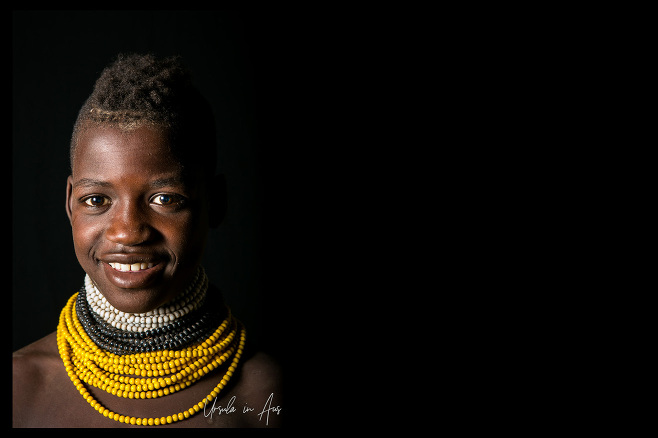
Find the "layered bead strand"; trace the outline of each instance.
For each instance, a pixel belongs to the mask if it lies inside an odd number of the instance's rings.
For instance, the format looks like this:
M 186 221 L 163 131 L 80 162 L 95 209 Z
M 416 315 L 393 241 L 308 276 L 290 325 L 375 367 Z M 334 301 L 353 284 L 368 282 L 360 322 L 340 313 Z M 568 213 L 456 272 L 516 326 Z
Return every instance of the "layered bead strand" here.
M 75 308 L 79 319 L 90 338 L 100 347 L 114 354 L 127 354 L 185 347 L 210 335 L 221 321 L 222 315 L 217 313 L 217 309 L 204 310 L 208 286 L 208 280 L 204 270 L 200 267 L 190 287 L 171 302 L 149 312 L 132 314 L 122 312 L 112 306 L 98 290 L 92 280 L 86 275 L 85 285 L 80 289 Z
M 145 313 L 125 313 L 113 307 L 99 291 L 89 276 L 85 275 L 85 289 L 87 293 L 87 301 L 91 309 L 111 325 L 116 328 L 129 331 L 140 332 L 162 327 L 185 315 L 201 306 L 205 297 L 208 286 L 208 280 L 203 268 L 199 267 L 193 282 L 186 290 L 170 303 Z
M 88 308 L 85 296 L 85 289 L 81 288 L 76 300 L 76 313 L 85 331 L 95 344 L 109 352 L 119 355 L 170 349 L 177 349 L 185 347 L 210 335 L 221 321 L 222 314 L 215 311 L 204 311 L 203 308 L 189 314 L 163 327 L 143 332 L 133 332 L 125 331 L 112 327 L 99 316 Z
M 246 337 L 244 326 L 232 316 L 229 308 L 225 307 L 224 318 L 211 334 L 183 349 L 163 349 L 131 354 L 115 354 L 100 346 L 90 337 L 78 316 L 76 309 L 82 302 L 77 292 L 69 300 L 61 313 L 57 331 L 58 349 L 69 377 L 83 397 L 94 409 L 104 416 L 116 421 L 137 425 L 162 425 L 184 420 L 203 410 L 205 404 L 212 401 L 228 383 L 236 369 L 242 355 Z M 121 398 L 148 399 L 167 396 L 190 386 L 212 371 L 229 364 L 215 388 L 205 397 L 187 410 L 156 418 L 139 418 L 114 412 L 101 405 L 89 392 L 86 385 L 94 387 Z M 134 337 L 148 332 L 139 333 L 124 331 Z M 171 326 L 180 321 L 180 317 L 175 321 Z

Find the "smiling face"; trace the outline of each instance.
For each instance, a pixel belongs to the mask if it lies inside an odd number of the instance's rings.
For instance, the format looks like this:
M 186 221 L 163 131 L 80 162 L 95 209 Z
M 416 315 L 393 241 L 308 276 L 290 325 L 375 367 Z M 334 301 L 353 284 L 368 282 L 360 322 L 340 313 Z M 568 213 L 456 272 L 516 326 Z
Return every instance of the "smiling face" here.
M 70 219 L 76 255 L 81 266 L 96 284 L 101 292 L 114 307 L 124 312 L 143 313 L 162 305 L 184 291 L 192 280 L 203 254 L 209 224 L 205 188 L 197 174 L 196 180 L 185 179 L 181 165 L 171 154 L 167 136 L 162 132 L 146 127 L 127 132 L 110 127 L 93 127 L 83 132 L 79 138 L 73 159 L 72 173 L 67 182 L 67 213 Z

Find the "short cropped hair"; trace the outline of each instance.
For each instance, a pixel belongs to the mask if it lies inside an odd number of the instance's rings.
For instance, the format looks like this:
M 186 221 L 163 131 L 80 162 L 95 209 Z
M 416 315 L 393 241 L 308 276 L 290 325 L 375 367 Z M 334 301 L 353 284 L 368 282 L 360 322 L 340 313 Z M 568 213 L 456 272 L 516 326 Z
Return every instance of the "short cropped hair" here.
M 73 172 L 73 159 L 78 140 L 82 132 L 90 127 L 109 126 L 129 131 L 146 125 L 169 135 L 174 155 L 184 167 L 190 173 L 200 170 L 207 176 L 212 176 L 215 171 L 217 154 L 214 115 L 208 102 L 192 84 L 191 75 L 179 56 L 157 58 L 151 54 L 119 54 L 116 60 L 103 70 L 96 82 L 93 91 L 80 110 L 74 126 L 70 147 L 70 165 Z

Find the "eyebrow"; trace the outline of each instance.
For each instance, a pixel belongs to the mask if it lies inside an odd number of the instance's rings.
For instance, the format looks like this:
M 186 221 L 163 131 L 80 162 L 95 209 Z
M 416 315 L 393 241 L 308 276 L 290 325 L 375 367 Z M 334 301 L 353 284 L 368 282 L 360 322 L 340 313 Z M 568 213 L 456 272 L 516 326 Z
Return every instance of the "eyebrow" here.
M 179 176 L 171 176 L 156 179 L 149 182 L 148 185 L 153 188 L 160 188 L 170 186 L 185 185 L 184 179 Z M 108 188 L 113 186 L 113 184 L 109 182 L 92 178 L 82 178 L 73 184 L 73 188 L 84 187 L 103 187 Z
M 81 179 L 77 181 L 73 184 L 73 188 L 84 187 L 93 187 L 97 186 L 104 187 L 110 187 L 113 185 L 110 183 L 105 181 L 93 179 L 94 178 L 81 178 Z
M 167 186 L 176 186 L 185 185 L 185 181 L 179 176 L 172 176 L 170 177 L 160 178 L 149 182 L 149 186 L 153 188 L 161 188 Z

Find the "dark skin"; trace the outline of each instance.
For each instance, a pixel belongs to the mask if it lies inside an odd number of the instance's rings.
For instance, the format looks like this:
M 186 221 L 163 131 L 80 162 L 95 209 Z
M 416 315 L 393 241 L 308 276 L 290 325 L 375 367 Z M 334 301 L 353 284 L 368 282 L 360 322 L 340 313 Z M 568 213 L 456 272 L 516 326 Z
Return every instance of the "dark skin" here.
M 94 127 L 84 132 L 79 141 L 72 165 L 73 170 L 67 181 L 66 210 L 71 223 L 76 255 L 81 265 L 113 306 L 124 312 L 145 313 L 173 299 L 191 280 L 201 260 L 209 227 L 220 221 L 222 190 L 217 179 L 202 179 L 197 171 L 195 179 L 186 177 L 180 164 L 172 155 L 165 132 L 148 127 L 125 131 L 110 127 Z M 82 397 L 67 375 L 57 349 L 56 335 L 53 333 L 13 354 L 13 427 L 138 427 L 107 419 L 94 410 Z M 209 402 L 207 409 L 186 420 L 166 425 L 172 427 L 280 427 L 281 416 L 272 410 L 259 415 L 265 409 L 283 405 L 278 364 L 264 353 L 251 353 L 247 347 L 241 361 L 241 367 L 214 402 Z M 105 407 L 118 413 L 138 417 L 165 417 L 188 409 L 208 395 L 222 378 L 223 370 L 217 370 L 186 389 L 164 397 L 141 400 L 119 398 L 96 388 L 87 389 Z M 152 267 L 134 272 L 118 272 L 107 263 L 150 263 Z M 235 412 L 227 413 L 216 409 L 233 405 Z M 217 295 L 218 291 L 212 288 L 207 293 Z M 244 413 L 246 405 L 254 410 Z M 268 405 L 269 394 L 274 394 Z

